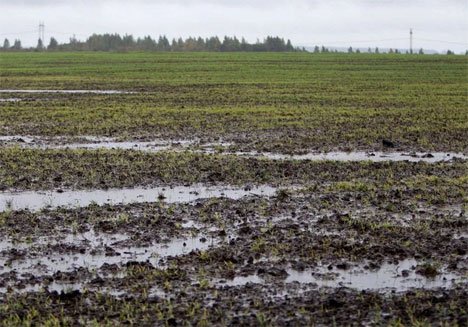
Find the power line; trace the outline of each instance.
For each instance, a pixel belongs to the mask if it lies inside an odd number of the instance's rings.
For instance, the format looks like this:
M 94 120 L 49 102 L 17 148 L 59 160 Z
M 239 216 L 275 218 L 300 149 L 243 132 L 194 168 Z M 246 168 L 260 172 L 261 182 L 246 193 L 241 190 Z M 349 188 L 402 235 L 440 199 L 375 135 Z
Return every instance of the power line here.
M 38 29 L 39 36 L 39 40 L 41 40 L 44 44 L 45 35 L 44 37 L 45 33 L 45 26 L 44 22 L 40 22 L 39 25 L 39 31 Z
M 329 41 L 323 42 L 317 41 L 316 44 L 338 44 L 347 45 L 357 43 L 375 43 L 379 42 L 396 41 L 407 40 L 407 38 L 391 38 L 393 39 L 367 40 L 360 40 L 340 41 Z
M 72 32 L 63 32 L 53 31 L 49 31 L 50 34 L 68 35 L 76 35 L 80 37 L 89 37 L 89 35 L 79 34 Z
M 452 44 L 463 45 L 468 45 L 468 42 L 456 42 L 450 41 L 438 40 L 424 39 L 420 38 L 416 38 L 416 40 L 429 42 L 444 43 Z
M 36 31 L 19 32 L 13 33 L 15 32 L 11 33 L 1 33 L 0 36 L 4 36 L 4 35 L 8 36 L 12 35 L 10 36 L 18 35 L 33 34 L 37 33 L 37 29 Z
M 392 38 L 394 39 L 366 40 L 343 41 L 323 42 L 316 42 L 315 45 L 322 44 L 328 46 L 335 47 L 355 44 L 356 43 L 376 43 L 390 41 L 394 41 L 409 40 L 406 38 Z M 452 44 L 457 45 L 468 46 L 468 43 L 451 41 L 439 40 L 420 38 L 415 38 L 414 35 L 413 29 L 410 29 L 410 38 L 409 42 L 410 42 L 409 52 L 413 54 L 414 48 L 413 50 L 414 42 L 415 41 L 441 43 Z M 313 45 L 306 45 L 304 46 L 312 47 Z

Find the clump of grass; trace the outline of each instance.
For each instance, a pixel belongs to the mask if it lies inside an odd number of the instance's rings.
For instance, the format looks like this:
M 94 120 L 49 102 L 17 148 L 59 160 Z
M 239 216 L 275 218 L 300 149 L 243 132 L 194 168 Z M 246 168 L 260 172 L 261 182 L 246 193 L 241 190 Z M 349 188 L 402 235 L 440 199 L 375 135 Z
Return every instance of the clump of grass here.
M 431 263 L 425 263 L 416 267 L 416 273 L 417 273 L 428 278 L 433 278 L 440 274 L 439 267 L 437 264 Z
M 276 196 L 277 200 L 281 202 L 285 201 L 291 197 L 291 191 L 287 189 L 280 189 L 279 191 L 278 189 Z
M 362 192 L 366 193 L 371 191 L 375 188 L 374 187 L 367 183 L 366 183 L 359 181 L 340 181 L 342 182 L 337 182 L 330 185 L 328 188 L 329 191 L 341 191 L 358 192 Z

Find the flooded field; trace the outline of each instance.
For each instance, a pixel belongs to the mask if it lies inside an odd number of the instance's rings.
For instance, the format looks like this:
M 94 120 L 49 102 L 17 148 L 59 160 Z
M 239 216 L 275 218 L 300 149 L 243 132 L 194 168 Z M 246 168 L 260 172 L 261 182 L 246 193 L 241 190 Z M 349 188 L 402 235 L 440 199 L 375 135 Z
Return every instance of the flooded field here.
M 0 325 L 79 325 L 250 326 L 409 325 L 464 326 L 467 322 L 468 252 L 468 164 L 466 94 L 466 77 L 460 76 L 467 58 L 419 56 L 407 57 L 347 56 L 345 62 L 340 55 L 272 54 L 150 54 L 56 54 L 67 58 L 51 75 L 42 58 L 33 53 L 18 64 L 18 54 L 0 54 L 5 57 L 5 78 L 0 94 Z M 32 68 L 38 77 L 29 79 Z M 145 71 L 136 69 L 144 61 Z
M 425 153 L 419 152 L 372 151 L 365 152 L 361 151 L 337 151 L 321 153 L 319 152 L 312 152 L 298 155 L 253 151 L 249 152 L 233 151 L 228 150 L 231 147 L 235 147 L 235 144 L 222 142 L 201 143 L 195 140 L 166 140 L 144 141 L 119 141 L 114 139 L 84 136 L 75 137 L 84 143 L 71 142 L 65 138 L 46 138 L 27 136 L 0 136 L 0 142 L 3 142 L 5 146 L 20 146 L 26 148 L 59 149 L 81 149 L 94 150 L 105 149 L 128 150 L 151 152 L 172 151 L 190 151 L 198 153 L 232 155 L 246 157 L 263 158 L 273 160 L 300 160 L 323 161 L 342 161 L 346 162 L 361 161 L 383 162 L 392 161 L 427 162 L 431 163 L 435 162 L 448 161 L 460 159 L 467 160 L 468 156 L 462 153 L 442 152 L 429 152 Z

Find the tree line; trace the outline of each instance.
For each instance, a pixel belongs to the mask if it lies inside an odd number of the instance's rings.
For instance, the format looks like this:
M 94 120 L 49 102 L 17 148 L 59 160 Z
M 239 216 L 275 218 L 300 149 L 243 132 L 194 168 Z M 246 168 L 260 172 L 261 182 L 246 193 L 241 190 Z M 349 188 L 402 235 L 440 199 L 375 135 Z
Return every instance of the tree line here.
M 289 52 L 306 51 L 305 48 L 294 47 L 289 39 L 285 41 L 283 38 L 269 36 L 262 41 L 257 40 L 257 43 L 249 43 L 243 38 L 225 36 L 222 40 L 216 36 L 208 38 L 196 37 L 181 38 L 169 40 L 166 36 L 162 35 L 158 39 L 154 39 L 150 36 L 139 38 L 135 38 L 131 35 L 107 34 L 93 34 L 84 41 L 79 41 L 74 37 L 70 38 L 68 42 L 61 44 L 52 36 L 47 47 L 40 38 L 36 47 L 23 47 L 20 39 L 16 39 L 11 43 L 6 37 L 0 51 L 160 51 L 167 52 L 171 51 L 194 52 L 198 51 L 219 52 Z M 358 48 L 348 47 L 347 53 L 358 53 L 365 52 L 378 54 L 382 52 L 378 47 L 364 50 Z M 339 50 L 332 50 L 324 46 L 316 46 L 309 51 L 314 53 L 337 53 Z M 396 54 L 402 53 L 399 49 L 390 49 L 385 52 Z M 424 49 L 420 49 L 415 53 L 424 55 Z M 447 55 L 453 55 L 454 51 L 448 50 Z M 405 51 L 406 54 L 413 54 L 413 52 Z
M 3 47 L 0 49 L 4 51 L 13 50 L 59 51 L 201 51 L 224 52 L 244 51 L 247 52 L 285 52 L 304 51 L 293 46 L 290 40 L 285 41 L 284 38 L 269 36 L 262 41 L 257 40 L 257 43 L 249 43 L 243 38 L 225 36 L 222 40 L 216 36 L 208 38 L 197 37 L 181 38 L 169 40 L 166 36 L 160 36 L 157 40 L 149 36 L 141 38 L 135 38 L 131 35 L 107 34 L 94 34 L 84 41 L 79 41 L 75 37 L 71 38 L 68 43 L 61 44 L 52 36 L 47 47 L 40 38 L 35 48 L 22 48 L 21 40 L 16 39 L 12 45 L 8 39 L 4 40 Z
M 374 48 L 369 47 L 366 52 L 366 50 L 362 51 L 360 48 L 353 49 L 353 47 L 349 47 L 347 50 L 347 53 L 362 53 L 360 52 L 379 54 L 379 53 L 398 54 L 404 53 L 407 54 L 415 54 L 424 55 L 425 53 L 423 48 L 421 48 L 417 51 L 415 51 L 407 50 L 403 52 L 400 50 L 391 48 L 389 49 L 385 52 L 381 51 L 378 47 Z M 315 46 L 313 52 L 314 53 L 338 53 L 338 50 L 329 50 L 331 49 L 324 47 L 326 46 Z M 446 54 L 449 55 L 453 55 L 456 53 L 451 50 L 447 50 Z M 465 54 L 466 55 L 468 55 L 468 49 Z

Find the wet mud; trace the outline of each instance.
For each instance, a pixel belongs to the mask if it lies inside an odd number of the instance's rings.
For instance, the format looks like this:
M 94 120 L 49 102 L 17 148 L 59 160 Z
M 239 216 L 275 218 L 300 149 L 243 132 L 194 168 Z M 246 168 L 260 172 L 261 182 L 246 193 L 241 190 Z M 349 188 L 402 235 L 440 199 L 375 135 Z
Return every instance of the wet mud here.
M 43 138 L 20 136 L 3 136 L 0 140 L 7 149 L 1 162 L 9 168 L 0 172 L 5 184 L 0 195 L 0 320 L 7 325 L 49 324 L 48 317 L 58 317 L 63 325 L 98 324 L 184 325 L 262 325 L 435 324 L 466 325 L 468 270 L 468 236 L 466 156 L 454 153 L 340 152 L 288 155 L 265 152 L 238 152 L 232 143 L 220 142 L 149 140 L 129 142 L 108 138 L 81 136 L 74 139 L 58 137 Z M 24 160 L 20 165 L 14 159 L 19 156 Z
M 266 324 L 285 325 L 347 323 L 350 313 L 355 321 L 386 322 L 405 321 L 465 323 L 462 307 L 466 304 L 468 225 L 463 195 L 452 191 L 452 196 L 436 204 L 428 197 L 420 196 L 416 202 L 414 185 L 399 192 L 345 187 L 339 183 L 317 186 L 285 188 L 265 196 L 243 193 L 241 197 L 196 197 L 188 203 L 164 201 L 120 204 L 96 203 L 79 208 L 43 208 L 39 210 L 7 210 L 2 213 L 0 253 L 0 297 L 4 303 L 23 302 L 36 309 L 47 298 L 53 305 L 40 308 L 53 315 L 64 309 L 70 322 L 77 322 L 81 319 L 96 319 L 96 315 L 86 314 L 75 306 L 80 303 L 96 309 L 105 303 L 107 308 L 125 306 L 129 314 L 154 324 L 204 321 L 209 324 Z M 140 311 L 143 302 L 151 312 L 160 312 L 145 319 Z M 253 317 L 240 309 L 253 303 L 256 309 Z M 107 309 L 97 319 L 113 319 L 113 313 Z M 8 315 L 17 313 L 15 306 L 9 306 Z M 166 311 L 169 302 L 178 313 Z M 415 303 L 409 308 L 408 301 Z

